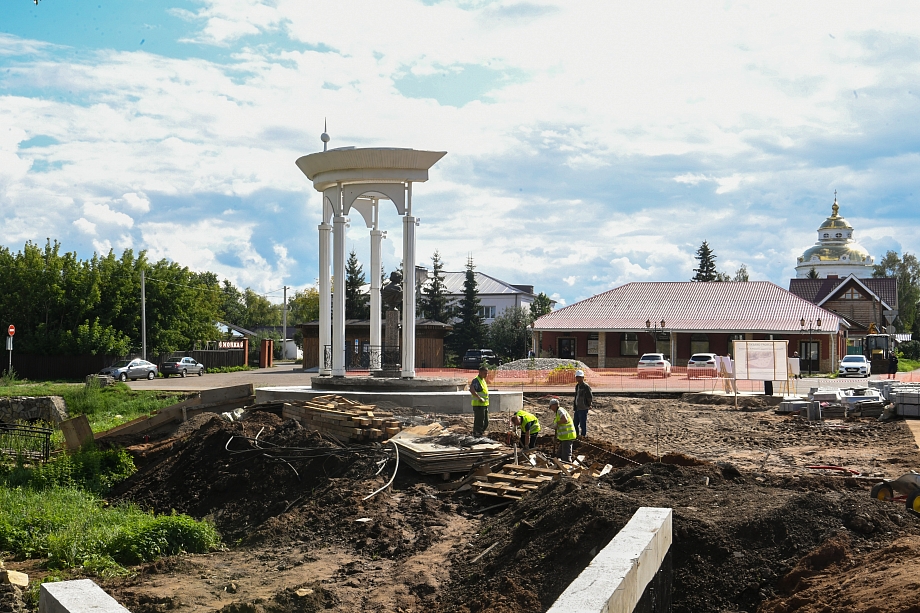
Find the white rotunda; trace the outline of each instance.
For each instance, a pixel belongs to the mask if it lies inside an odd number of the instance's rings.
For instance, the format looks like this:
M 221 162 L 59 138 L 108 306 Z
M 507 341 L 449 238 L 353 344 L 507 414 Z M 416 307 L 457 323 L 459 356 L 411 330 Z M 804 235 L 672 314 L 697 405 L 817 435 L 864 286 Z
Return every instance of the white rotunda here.
M 818 278 L 826 278 L 834 276 L 844 278 L 851 274 L 858 278 L 867 278 L 871 276 L 874 259 L 853 237 L 853 227 L 840 215 L 836 195 L 832 208 L 832 215 L 826 219 L 818 229 L 818 242 L 797 259 L 796 278 L 808 278 L 812 267 L 816 271 Z

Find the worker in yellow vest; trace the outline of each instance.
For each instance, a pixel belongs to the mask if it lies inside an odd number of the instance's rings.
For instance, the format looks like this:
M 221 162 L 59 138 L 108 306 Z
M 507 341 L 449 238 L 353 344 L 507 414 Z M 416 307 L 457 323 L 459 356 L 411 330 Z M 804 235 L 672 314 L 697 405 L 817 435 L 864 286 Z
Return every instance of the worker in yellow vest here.
M 511 419 L 512 424 L 516 427 L 520 427 L 521 431 L 521 440 L 522 448 L 527 449 L 535 448 L 538 434 L 541 428 L 538 418 L 534 415 L 522 409 L 516 412 Z
M 556 437 L 559 444 L 558 458 L 566 462 L 572 462 L 572 456 L 573 444 L 577 437 L 574 423 L 572 418 L 565 409 L 561 407 L 557 398 L 551 398 L 549 409 L 555 411 L 554 420 L 553 422 L 556 429 Z
M 483 436 L 488 432 L 489 406 L 489 392 L 486 380 L 488 369 L 486 365 L 482 364 L 479 369 L 477 377 L 472 380 L 469 389 L 472 399 L 471 403 L 474 415 L 473 436 L 478 438 Z

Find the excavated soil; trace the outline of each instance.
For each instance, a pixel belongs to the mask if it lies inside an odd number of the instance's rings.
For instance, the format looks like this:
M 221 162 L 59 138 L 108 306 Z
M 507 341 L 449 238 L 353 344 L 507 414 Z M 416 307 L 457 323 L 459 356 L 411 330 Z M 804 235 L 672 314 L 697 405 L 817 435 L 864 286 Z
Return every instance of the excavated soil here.
M 207 414 L 185 424 L 174 438 L 131 448 L 141 469 L 111 495 L 112 502 L 130 501 L 161 513 L 175 511 L 212 520 L 222 534 L 226 549 L 202 555 L 177 556 L 139 567 L 129 579 L 94 579 L 134 613 L 161 611 L 288 612 L 460 612 L 535 613 L 544 611 L 642 505 L 673 508 L 673 612 L 919 612 L 914 596 L 920 549 L 920 520 L 901 505 L 870 499 L 871 480 L 806 467 L 833 464 L 890 479 L 918 466 L 917 447 L 903 424 L 863 420 L 809 424 L 756 407 L 739 410 L 729 406 L 688 404 L 679 401 L 600 397 L 588 418 L 589 438 L 579 440 L 575 452 L 615 468 L 599 479 L 553 481 L 519 501 L 490 508 L 501 501 L 447 488 L 440 477 L 423 476 L 401 466 L 391 487 L 372 496 L 393 475 L 393 461 L 383 447 L 348 450 L 271 412 L 253 412 L 243 422 L 229 423 Z M 465 416 L 435 416 L 458 432 L 470 432 L 471 418 Z M 506 415 L 493 415 L 492 436 L 504 438 Z M 529 404 L 549 424 L 544 399 Z M 542 449 L 551 453 L 553 440 L 541 440 Z

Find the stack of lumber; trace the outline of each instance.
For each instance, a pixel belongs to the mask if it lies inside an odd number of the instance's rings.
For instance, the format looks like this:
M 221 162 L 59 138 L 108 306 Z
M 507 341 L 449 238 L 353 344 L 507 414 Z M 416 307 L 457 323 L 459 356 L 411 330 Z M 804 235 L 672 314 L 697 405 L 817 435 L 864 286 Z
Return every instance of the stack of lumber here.
M 537 489 L 543 483 L 559 478 L 564 474 L 562 470 L 551 468 L 541 468 L 528 465 L 508 464 L 502 467 L 499 472 L 491 472 L 472 484 L 474 493 L 501 498 L 520 499 L 528 492 Z
M 362 403 L 336 395 L 315 396 L 312 400 L 284 402 L 281 417 L 294 419 L 306 428 L 330 435 L 344 443 L 384 441 L 399 433 L 401 429 L 398 420 L 394 419 L 392 413 L 378 410 L 376 406 Z
M 499 443 L 476 443 L 469 446 L 459 446 L 457 434 L 445 431 L 438 423 L 427 426 L 417 426 L 405 429 L 391 440 L 398 446 L 400 459 L 418 472 L 425 474 L 439 474 L 470 471 L 474 466 L 506 454 L 510 449 Z
M 240 385 L 201 391 L 197 396 L 155 412 L 148 416 L 141 417 L 111 429 L 94 435 L 96 441 L 111 441 L 124 438 L 130 440 L 148 435 L 154 432 L 172 427 L 176 424 L 186 421 L 191 417 L 204 412 L 220 413 L 252 405 L 255 399 L 253 384 Z

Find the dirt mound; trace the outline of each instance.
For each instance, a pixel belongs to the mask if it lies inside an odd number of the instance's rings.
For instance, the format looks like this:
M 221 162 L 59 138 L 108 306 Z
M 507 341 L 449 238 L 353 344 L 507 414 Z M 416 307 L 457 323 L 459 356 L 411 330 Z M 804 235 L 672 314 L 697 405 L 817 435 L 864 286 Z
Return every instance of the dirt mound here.
M 827 542 L 826 549 L 845 536 L 859 548 L 885 546 L 898 535 L 920 534 L 919 526 L 902 506 L 871 500 L 862 486 L 852 481 L 822 477 L 797 479 L 754 476 L 728 465 L 684 466 L 653 464 L 612 473 L 595 482 L 555 481 L 534 492 L 485 523 L 469 554 L 456 555 L 453 560 L 453 582 L 439 611 L 505 611 L 509 613 L 535 613 L 546 609 L 640 506 L 673 507 L 674 612 L 754 611 L 764 601 L 774 598 L 782 577 L 792 571 L 807 552 Z M 828 553 L 812 555 L 811 567 L 818 568 L 837 554 Z M 495 548 L 475 564 L 470 560 L 494 543 Z

